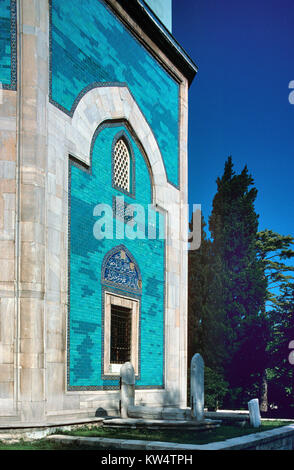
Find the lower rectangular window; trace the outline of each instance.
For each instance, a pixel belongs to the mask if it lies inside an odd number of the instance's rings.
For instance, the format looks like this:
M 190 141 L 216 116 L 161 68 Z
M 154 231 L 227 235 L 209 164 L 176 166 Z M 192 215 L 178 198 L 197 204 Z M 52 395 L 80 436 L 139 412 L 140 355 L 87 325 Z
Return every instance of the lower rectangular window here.
M 110 364 L 122 364 L 131 360 L 131 332 L 132 326 L 131 309 L 115 305 L 111 305 L 111 327 L 110 350 Z
M 139 372 L 139 323 L 140 301 L 129 297 L 125 297 L 108 292 L 104 292 L 104 351 L 103 372 L 105 376 L 119 375 L 121 366 L 126 362 L 131 362 L 134 368 L 136 376 Z

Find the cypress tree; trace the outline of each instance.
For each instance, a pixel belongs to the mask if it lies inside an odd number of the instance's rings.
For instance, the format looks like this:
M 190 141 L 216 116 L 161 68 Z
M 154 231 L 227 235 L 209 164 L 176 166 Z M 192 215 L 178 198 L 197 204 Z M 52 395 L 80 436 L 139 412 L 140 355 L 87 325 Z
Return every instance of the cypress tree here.
M 246 344 L 252 348 L 260 348 L 255 332 L 260 331 L 264 326 L 261 318 L 266 289 L 266 282 L 261 261 L 258 259 L 256 246 L 258 225 L 258 216 L 255 211 L 254 205 L 258 190 L 253 186 L 254 182 L 246 166 L 239 175 L 234 172 L 232 158 L 228 157 L 225 165 L 223 177 L 217 179 L 217 192 L 213 201 L 213 207 L 209 222 L 209 227 L 213 241 L 212 248 L 216 266 L 221 273 L 221 288 L 214 294 L 218 296 L 222 312 L 220 316 L 224 319 L 225 345 L 227 356 L 227 360 L 224 366 L 226 378 L 235 392 L 239 389 L 244 398 L 244 392 L 246 388 L 250 388 L 251 377 L 256 371 L 254 356 L 246 354 Z M 265 349 L 264 343 L 261 348 Z M 261 370 L 264 365 L 260 365 Z
M 223 311 L 219 308 L 220 302 L 219 296 L 215 294 L 221 287 L 219 270 L 216 267 L 216 263 L 213 254 L 211 240 L 207 238 L 205 230 L 206 224 L 202 215 L 201 226 L 201 247 L 197 250 L 189 251 L 188 264 L 189 271 L 188 282 L 188 365 L 196 352 L 201 354 L 204 360 L 206 366 L 218 373 L 222 373 L 225 355 L 224 346 L 223 320 L 220 316 Z
M 205 367 L 205 406 L 214 409 L 222 405 L 223 399 L 227 391 L 227 384 L 224 380 L 224 371 L 223 366 L 226 361 L 226 354 L 224 346 L 224 322 L 222 316 L 220 297 L 215 294 L 220 292 L 220 272 L 213 254 L 211 240 L 207 238 L 205 231 L 205 225 L 204 219 L 202 216 L 201 225 L 201 244 L 200 249 L 189 251 L 188 264 L 189 268 L 188 285 L 188 368 L 190 367 L 191 359 L 195 353 L 200 353 L 204 359 Z M 188 379 L 188 399 L 190 381 Z M 192 221 L 190 227 L 193 232 Z

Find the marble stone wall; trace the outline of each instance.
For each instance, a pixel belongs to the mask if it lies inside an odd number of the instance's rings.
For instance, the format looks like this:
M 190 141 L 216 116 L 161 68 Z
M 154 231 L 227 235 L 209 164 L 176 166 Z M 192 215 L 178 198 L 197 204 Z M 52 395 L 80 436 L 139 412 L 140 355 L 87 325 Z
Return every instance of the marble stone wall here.
M 14 414 L 15 404 L 14 400 L 15 384 L 15 350 L 16 308 L 15 285 L 16 271 L 15 229 L 16 207 L 16 172 L 17 168 L 16 155 L 16 96 L 15 92 L 3 90 L 1 95 L 0 112 L 0 233 L 0 348 L 0 421 L 2 416 Z
M 188 227 L 187 192 L 187 80 L 113 0 L 108 2 L 124 19 L 164 66 L 177 79 L 179 88 L 178 102 L 179 130 L 177 137 L 180 160 L 178 188 L 168 181 L 163 154 L 150 123 L 126 83 L 97 86 L 88 90 L 77 103 L 73 113 L 69 115 L 50 102 L 49 63 L 49 4 L 47 0 L 17 1 L 17 77 L 17 89 L 2 90 L 0 110 L 0 259 L 2 268 L 0 274 L 0 424 L 9 422 L 46 423 L 95 415 L 96 408 L 118 411 L 119 390 L 67 390 L 68 266 L 68 177 L 69 154 L 82 163 L 89 164 L 91 142 L 97 127 L 106 121 L 120 120 L 128 125 L 136 137 L 149 163 L 153 178 L 153 205 L 165 215 L 167 231 L 165 277 L 166 281 L 165 330 L 165 388 L 157 390 L 139 389 L 136 394 L 137 404 L 186 406 L 187 292 L 187 256 L 185 235 Z

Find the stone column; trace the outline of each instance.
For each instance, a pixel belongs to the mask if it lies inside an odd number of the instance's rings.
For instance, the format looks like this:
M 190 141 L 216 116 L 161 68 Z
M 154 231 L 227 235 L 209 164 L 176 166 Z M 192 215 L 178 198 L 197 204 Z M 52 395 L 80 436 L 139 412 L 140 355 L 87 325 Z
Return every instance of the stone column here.
M 134 406 L 135 390 L 135 374 L 134 369 L 131 363 L 127 362 L 127 363 L 123 364 L 120 370 L 120 413 L 122 418 L 128 418 L 128 406 Z
M 191 361 L 191 368 L 190 375 L 191 373 L 190 381 L 191 387 L 190 391 L 191 395 L 191 413 L 192 417 L 198 421 L 204 421 L 204 362 L 201 355 L 197 353 L 193 357 Z
M 187 371 L 188 339 L 187 335 L 188 329 L 188 248 L 187 237 L 189 224 L 188 203 L 188 82 L 184 79 L 180 87 L 180 126 L 179 135 L 180 157 L 180 215 L 179 230 L 180 247 L 181 251 L 180 256 L 179 302 L 177 313 L 177 321 L 180 326 L 179 350 L 180 358 L 180 397 L 179 406 L 183 408 L 187 407 Z
M 19 209 L 18 222 L 20 227 L 19 246 L 19 404 L 22 422 L 42 421 L 44 417 L 45 398 L 44 393 L 45 362 L 44 329 L 45 260 L 46 229 L 45 210 L 45 183 L 47 159 L 47 123 L 49 39 L 48 32 L 48 23 L 49 13 L 47 0 L 27 0 L 18 2 L 19 16 L 19 49 L 18 54 L 19 66 L 18 89 L 18 111 L 20 116 L 18 181 L 19 185 Z

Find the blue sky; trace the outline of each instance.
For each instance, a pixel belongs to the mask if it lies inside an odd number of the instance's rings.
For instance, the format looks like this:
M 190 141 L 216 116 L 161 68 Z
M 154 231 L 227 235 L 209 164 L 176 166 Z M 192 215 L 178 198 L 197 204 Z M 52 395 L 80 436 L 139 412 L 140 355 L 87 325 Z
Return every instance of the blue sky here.
M 211 210 L 212 201 L 216 191 L 216 179 L 223 174 L 224 164 L 227 156 L 232 155 L 235 171 L 239 173 L 246 164 L 254 179 L 258 194 L 255 207 L 259 216 L 259 230 L 267 228 L 280 233 L 294 235 L 294 106 L 289 103 L 289 82 L 294 79 L 294 0 L 190 0 L 173 0 L 173 34 L 198 66 L 199 71 L 190 88 L 189 97 L 189 204 L 201 204 L 206 223 Z

